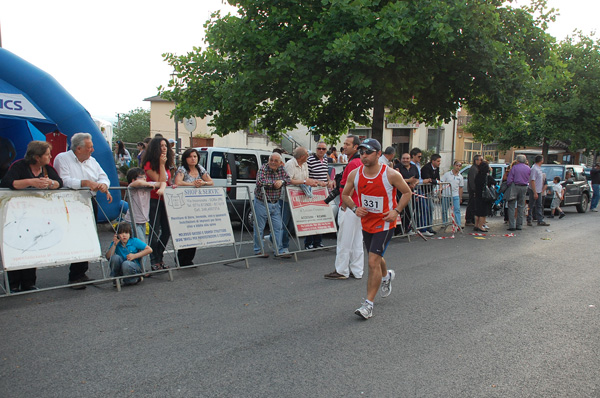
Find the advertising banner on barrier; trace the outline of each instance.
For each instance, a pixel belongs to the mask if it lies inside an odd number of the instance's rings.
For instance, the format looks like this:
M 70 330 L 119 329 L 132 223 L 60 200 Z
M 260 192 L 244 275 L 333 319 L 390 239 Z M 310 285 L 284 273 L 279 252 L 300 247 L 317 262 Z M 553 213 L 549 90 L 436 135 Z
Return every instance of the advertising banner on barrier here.
M 2 243 L 2 263 L 5 270 L 13 270 L 72 263 L 91 260 L 96 261 L 101 257 L 101 250 L 93 210 L 90 191 L 61 190 L 57 191 L 22 191 L 1 190 L 0 195 L 0 208 L 3 222 L 0 228 L 0 239 Z
M 228 245 L 234 243 L 234 237 L 226 201 L 225 189 L 217 187 L 189 188 L 180 187 L 172 189 L 168 188 L 165 192 L 165 204 L 174 245 L 176 250 L 197 247 L 207 247 Z
M 330 206 L 323 201 L 328 195 L 328 191 L 326 187 L 318 187 L 312 188 L 312 197 L 308 197 L 301 188 L 287 186 L 287 193 L 290 203 L 291 212 L 295 227 L 297 237 L 307 236 L 316 234 L 333 233 L 337 232 L 334 218 L 332 210 Z

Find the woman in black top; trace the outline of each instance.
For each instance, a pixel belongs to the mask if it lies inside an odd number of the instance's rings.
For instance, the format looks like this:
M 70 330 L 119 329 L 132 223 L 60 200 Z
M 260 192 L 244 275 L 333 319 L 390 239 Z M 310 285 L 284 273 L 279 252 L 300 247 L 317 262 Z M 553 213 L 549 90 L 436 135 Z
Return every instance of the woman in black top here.
M 14 189 L 36 188 L 39 189 L 58 189 L 62 187 L 63 183 L 55 169 L 49 164 L 51 159 L 51 145 L 44 141 L 31 141 L 27 147 L 25 158 L 14 163 L 0 182 L 0 187 Z M 9 283 L 11 292 L 36 290 L 36 269 L 33 268 L 11 271 L 8 272 Z
M 475 224 L 474 231 L 487 232 L 488 230 L 483 227 L 486 222 L 486 217 L 490 215 L 493 203 L 487 200 L 483 196 L 483 191 L 486 185 L 490 187 L 495 186 L 495 181 L 489 174 L 490 168 L 488 162 L 482 161 L 475 179 Z

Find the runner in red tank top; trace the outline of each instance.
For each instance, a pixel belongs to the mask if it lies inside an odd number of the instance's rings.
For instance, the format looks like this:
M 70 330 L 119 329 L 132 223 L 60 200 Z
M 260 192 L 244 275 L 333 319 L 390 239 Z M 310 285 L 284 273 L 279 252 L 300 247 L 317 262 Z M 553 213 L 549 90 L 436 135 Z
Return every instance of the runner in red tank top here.
M 345 205 L 361 219 L 364 240 L 368 255 L 369 270 L 367 288 L 367 298 L 365 303 L 354 312 L 366 320 L 373 315 L 373 302 L 380 285 L 382 297 L 387 297 L 391 291 L 391 282 L 394 278 L 395 274 L 393 270 L 388 270 L 383 255 L 392 236 L 398 215 L 408 204 L 411 198 L 411 191 L 401 175 L 396 170 L 379 164 L 378 160 L 381 155 L 381 145 L 376 139 L 366 139 L 358 147 L 363 165 L 350 173 L 342 195 L 342 199 Z M 351 196 L 356 189 L 361 206 L 356 206 Z M 396 188 L 403 194 L 396 206 L 395 197 Z

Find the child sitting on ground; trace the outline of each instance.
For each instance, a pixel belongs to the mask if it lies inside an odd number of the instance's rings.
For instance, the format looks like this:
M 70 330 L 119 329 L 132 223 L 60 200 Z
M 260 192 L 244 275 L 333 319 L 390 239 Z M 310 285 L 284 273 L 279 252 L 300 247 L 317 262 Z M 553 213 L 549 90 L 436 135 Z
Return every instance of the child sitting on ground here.
M 110 246 L 106 254 L 106 258 L 110 261 L 111 277 L 126 276 L 142 273 L 140 259 L 150 254 L 153 250 L 147 244 L 136 238 L 131 238 L 132 229 L 130 223 L 122 222 L 118 224 L 116 233 Z M 136 277 L 124 278 L 122 282 L 126 285 L 133 285 L 138 283 L 144 279 L 140 276 Z
M 564 218 L 565 214 L 560 207 L 560 203 L 564 198 L 564 189 L 560 183 L 560 177 L 556 176 L 553 180 L 554 184 L 552 187 L 554 193 L 553 198 L 551 204 L 551 213 L 549 218 L 554 218 L 555 210 L 558 210 L 559 214 L 559 219 Z

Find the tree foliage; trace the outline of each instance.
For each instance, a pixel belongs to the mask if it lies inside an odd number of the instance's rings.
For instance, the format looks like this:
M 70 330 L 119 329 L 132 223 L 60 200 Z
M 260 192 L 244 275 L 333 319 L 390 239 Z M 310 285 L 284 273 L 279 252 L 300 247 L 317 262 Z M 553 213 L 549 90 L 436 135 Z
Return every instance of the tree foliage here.
M 150 136 L 150 111 L 142 108 L 137 108 L 125 114 L 118 114 L 118 121 L 113 125 L 114 137 L 115 140 L 120 140 L 124 142 L 136 143 L 141 141 L 145 138 Z
M 581 149 L 596 150 L 600 149 L 600 97 L 598 93 L 600 89 L 600 43 L 592 38 L 579 33 L 553 46 L 552 55 L 544 70 L 534 79 L 530 81 L 529 87 L 519 99 L 521 112 L 505 120 L 492 120 L 484 115 L 474 114 L 471 122 L 466 128 L 481 142 L 498 142 L 503 150 L 515 146 L 545 146 L 554 139 L 568 143 L 571 150 L 575 151 Z
M 213 116 L 212 124 L 219 136 L 245 128 L 255 119 L 273 137 L 300 124 L 315 126 L 320 135 L 337 137 L 354 124 L 372 125 L 374 137 L 381 138 L 385 109 L 401 112 L 409 119 L 431 124 L 450 120 L 461 105 L 493 119 L 506 119 L 518 112 L 518 101 L 526 84 L 545 64 L 549 56 L 548 36 L 544 32 L 543 19 L 535 18 L 531 9 L 510 7 L 510 2 L 499 0 L 464 1 L 456 0 L 228 0 L 230 4 L 238 7 L 237 15 L 215 15 L 205 24 L 207 49 L 197 48 L 185 55 L 164 54 L 166 61 L 174 67 L 178 77 L 169 83 L 169 89 L 161 88 L 161 96 L 177 101 L 177 113 L 182 116 Z M 535 2 L 543 8 L 544 0 Z

